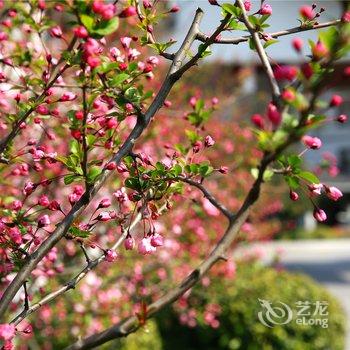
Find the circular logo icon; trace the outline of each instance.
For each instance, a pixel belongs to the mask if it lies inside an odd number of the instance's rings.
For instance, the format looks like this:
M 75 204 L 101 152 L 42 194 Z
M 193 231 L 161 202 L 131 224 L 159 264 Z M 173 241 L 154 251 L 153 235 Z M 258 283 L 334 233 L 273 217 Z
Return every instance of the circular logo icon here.
M 258 312 L 258 317 L 261 323 L 266 326 L 270 328 L 274 327 L 276 325 L 281 325 L 289 323 L 293 317 L 293 313 L 290 307 L 286 304 L 282 302 L 277 302 L 278 306 L 273 306 L 271 301 L 266 300 L 262 299 L 258 299 L 263 310 Z

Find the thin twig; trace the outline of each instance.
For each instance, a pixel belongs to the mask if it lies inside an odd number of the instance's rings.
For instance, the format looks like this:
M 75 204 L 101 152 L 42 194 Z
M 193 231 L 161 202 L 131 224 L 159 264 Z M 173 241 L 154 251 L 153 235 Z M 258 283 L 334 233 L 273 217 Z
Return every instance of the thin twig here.
M 254 42 L 255 48 L 260 58 L 261 62 L 269 81 L 271 87 L 272 95 L 272 99 L 276 106 L 280 106 L 280 90 L 269 61 L 268 57 L 260 40 L 259 33 L 255 28 L 250 22 L 242 0 L 236 0 L 239 6 L 242 11 L 242 18 L 244 23 L 249 31 Z
M 213 196 L 202 184 L 197 181 L 184 177 L 178 177 L 177 179 L 188 184 L 197 188 L 203 193 L 204 197 L 208 199 L 211 204 L 215 206 L 218 210 L 228 218 L 228 220 L 232 220 L 235 214 L 230 211 Z
M 265 33 L 275 39 L 279 37 L 298 33 L 313 30 L 320 29 L 336 25 L 341 23 L 341 19 L 337 19 L 337 20 L 315 24 L 311 26 L 300 26 L 287 29 L 271 33 Z M 247 42 L 251 36 L 249 35 L 233 38 L 221 38 L 216 40 L 215 44 L 237 45 L 244 42 Z M 202 42 L 205 42 L 209 37 L 202 32 L 197 35 L 197 39 Z M 263 39 L 261 32 L 260 34 L 260 38 Z

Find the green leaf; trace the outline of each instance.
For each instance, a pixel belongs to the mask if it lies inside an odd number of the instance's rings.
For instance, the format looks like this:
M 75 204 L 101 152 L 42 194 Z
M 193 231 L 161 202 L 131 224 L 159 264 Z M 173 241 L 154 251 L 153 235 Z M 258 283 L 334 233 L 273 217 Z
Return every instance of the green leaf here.
M 163 163 L 159 162 L 157 162 L 155 166 L 156 166 L 156 169 L 162 171 L 162 173 L 165 169 L 165 167 Z
M 78 141 L 76 140 L 71 140 L 70 145 L 70 151 L 71 153 L 79 156 L 81 152 L 80 149 L 80 145 Z
M 287 159 L 288 165 L 289 165 L 294 169 L 299 169 L 302 163 L 302 158 L 297 155 L 290 155 Z
M 290 188 L 294 190 L 298 188 L 299 188 L 299 183 L 300 185 L 299 179 L 295 176 L 284 176 L 285 180 Z
M 255 180 L 256 179 L 258 178 L 259 170 L 258 168 L 252 168 L 251 170 L 251 174 Z
M 269 46 L 279 42 L 279 41 L 275 39 L 271 39 L 267 41 L 266 41 L 264 45 L 262 46 L 265 48 L 269 47 Z
M 80 19 L 82 23 L 89 32 L 92 32 L 94 24 L 94 20 L 93 17 L 91 17 L 85 14 L 81 14 L 83 15 L 80 15 Z
M 263 175 L 263 180 L 266 182 L 270 181 L 272 178 L 274 174 L 273 170 L 268 169 L 266 170 L 265 171 Z
M 302 171 L 297 174 L 298 176 L 299 177 L 304 179 L 312 183 L 314 183 L 318 184 L 320 182 L 317 176 L 310 172 L 306 171 Z
M 91 134 L 89 134 L 86 136 L 87 144 L 89 147 L 93 146 L 95 141 L 96 141 L 97 137 Z
M 204 50 L 204 44 L 200 44 L 198 48 L 198 52 L 202 53 L 201 54 L 201 56 L 199 57 L 203 58 L 211 55 L 212 53 L 211 49 L 209 48 L 211 47 L 206 47 Z
M 94 27 L 92 33 L 97 34 L 103 36 L 109 35 L 117 30 L 119 25 L 119 21 L 118 17 L 113 17 L 113 18 L 107 21 L 101 21 L 98 25 Z
M 236 16 L 234 17 L 238 17 L 242 14 L 242 10 L 239 7 L 235 6 L 234 5 L 229 3 L 224 3 L 226 4 L 222 4 L 221 6 L 224 12 Z
M 81 176 L 74 174 L 68 174 L 70 175 L 66 175 L 64 178 L 64 184 L 67 185 L 71 184 L 73 182 L 79 178 Z
M 70 227 L 68 232 L 75 237 L 86 238 L 90 236 L 91 234 L 91 232 L 86 230 L 82 230 L 75 226 L 71 227 Z
M 246 26 L 242 23 L 237 21 L 236 19 L 232 19 L 229 23 L 228 26 L 230 29 L 235 30 L 245 31 L 247 30 Z
M 139 102 L 140 100 L 140 95 L 138 89 L 134 87 L 131 87 L 125 91 L 125 96 L 129 101 L 134 102 Z
M 208 176 L 213 172 L 214 168 L 208 164 L 201 164 L 199 168 L 199 172 L 202 177 L 204 177 Z
M 129 74 L 125 73 L 121 73 L 116 75 L 111 79 L 110 84 L 113 87 L 117 87 L 121 85 L 124 82 L 130 77 Z
M 179 176 L 182 172 L 182 167 L 178 164 L 177 164 L 172 168 L 174 169 L 172 169 L 175 176 Z
M 100 73 L 108 73 L 110 71 L 115 70 L 119 68 L 119 63 L 117 62 L 103 62 L 97 69 L 97 71 Z
M 129 178 L 125 180 L 125 185 L 127 188 L 131 188 L 131 189 L 139 191 L 140 189 L 140 184 L 138 178 L 130 177 Z
M 185 133 L 189 141 L 193 144 L 197 141 L 200 140 L 200 136 L 198 135 L 196 131 L 188 130 L 186 128 Z
M 100 175 L 102 171 L 100 167 L 94 166 L 90 168 L 87 175 L 87 181 L 90 183 L 94 182 L 95 179 Z

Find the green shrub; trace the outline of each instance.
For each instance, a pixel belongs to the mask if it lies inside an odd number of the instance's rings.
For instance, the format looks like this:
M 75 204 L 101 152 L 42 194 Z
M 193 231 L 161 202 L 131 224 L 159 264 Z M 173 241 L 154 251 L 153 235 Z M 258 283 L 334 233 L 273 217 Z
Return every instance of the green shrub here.
M 223 310 L 219 317 L 220 328 L 214 329 L 206 325 L 202 316 L 197 317 L 197 326 L 193 328 L 180 325 L 178 317 L 173 311 L 168 309 L 160 314 L 157 319 L 163 342 L 163 350 L 182 349 L 190 350 L 194 349 L 209 350 L 219 349 L 266 350 L 344 350 L 344 333 L 345 317 L 339 304 L 324 288 L 306 276 L 299 274 L 294 274 L 269 268 L 264 268 L 254 264 L 250 266 L 246 264 L 239 266 L 235 281 L 213 280 L 209 288 L 196 287 L 189 299 L 194 308 L 204 310 L 206 303 L 218 303 Z M 297 311 L 295 301 L 325 301 L 329 302 L 328 311 L 328 328 L 323 328 L 319 325 L 297 325 L 294 318 L 290 323 L 283 325 L 277 325 L 272 328 L 265 327 L 258 319 L 258 312 L 262 310 L 258 299 L 263 299 L 275 302 L 281 301 L 291 306 L 293 311 Z

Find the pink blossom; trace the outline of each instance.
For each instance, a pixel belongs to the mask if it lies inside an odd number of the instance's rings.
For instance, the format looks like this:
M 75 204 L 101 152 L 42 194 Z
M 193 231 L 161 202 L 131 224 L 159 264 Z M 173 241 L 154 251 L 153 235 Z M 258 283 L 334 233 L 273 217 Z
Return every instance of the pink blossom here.
M 347 115 L 343 114 L 339 115 L 336 119 L 336 121 L 338 121 L 340 123 L 344 123 L 346 122 L 348 118 L 347 119 Z
M 115 59 L 120 56 L 121 56 L 121 54 L 120 50 L 116 47 L 111 47 L 109 51 L 110 55 Z
M 75 193 L 70 194 L 68 195 L 68 199 L 70 204 L 73 205 L 79 200 L 80 196 Z
M 118 256 L 115 250 L 107 249 L 105 252 L 105 257 L 106 261 L 110 262 L 114 262 L 117 258 Z
M 173 5 L 169 12 L 174 13 L 178 12 L 179 10 L 180 12 L 180 7 L 177 5 Z
M 219 168 L 219 172 L 223 174 L 227 174 L 229 169 L 228 168 L 227 166 L 222 166 Z
M 292 40 L 292 45 L 294 49 L 298 52 L 301 52 L 303 46 L 303 42 L 302 39 L 301 39 L 297 37 Z
M 125 18 L 133 16 L 137 14 L 136 8 L 134 6 L 130 6 L 126 8 L 119 14 L 120 19 L 121 18 Z
M 40 217 L 39 216 L 38 223 L 38 227 L 44 227 L 50 225 L 50 219 L 48 215 L 46 214 L 44 215 Z
M 23 191 L 23 194 L 27 196 L 29 195 L 35 190 L 36 186 L 33 182 L 29 181 L 28 180 L 25 184 Z
M 310 136 L 308 135 L 304 135 L 306 136 L 303 136 L 302 140 L 305 145 L 306 146 L 311 149 L 318 149 L 322 146 L 322 142 L 319 138 Z
M 251 9 L 251 2 L 250 0 L 246 0 L 245 2 L 244 0 L 244 7 L 246 11 L 250 11 Z
M 111 206 L 111 200 L 108 198 L 103 198 L 100 202 L 98 206 L 98 208 L 106 208 L 110 206 Z
M 72 101 L 77 98 L 77 95 L 71 92 L 66 92 L 61 96 L 60 101 L 64 102 L 68 101 Z
M 264 120 L 263 116 L 262 116 L 259 114 L 253 114 L 251 118 L 251 122 L 257 127 L 261 129 L 264 129 Z
M 329 52 L 326 46 L 320 41 L 319 41 L 313 46 L 312 51 L 312 53 L 314 57 L 316 60 L 320 60 L 321 59 L 327 55 L 328 55 L 328 51 Z
M 214 139 L 209 135 L 208 134 L 205 138 L 205 139 L 204 143 L 205 147 L 210 147 L 214 145 L 215 143 Z
M 329 102 L 330 107 L 335 107 L 341 105 L 343 103 L 343 99 L 342 96 L 335 94 L 334 94 L 331 99 L 330 104 Z
M 327 221 L 327 216 L 325 212 L 321 209 L 318 209 L 316 207 L 313 213 L 314 218 L 318 221 L 321 222 L 325 221 L 326 219 Z
M 267 4 L 264 4 L 259 11 L 260 14 L 263 15 L 271 15 L 272 13 L 272 9 L 271 5 Z
M 129 49 L 127 53 L 128 58 L 130 61 L 135 59 L 141 54 L 138 50 L 134 49 Z
M 22 244 L 23 241 L 21 233 L 18 227 L 14 227 L 9 229 L 8 234 L 10 238 L 14 243 L 19 245 Z
M 297 192 L 290 190 L 290 199 L 293 201 L 297 201 L 299 198 L 299 196 Z
M 211 216 L 215 216 L 215 217 L 220 215 L 220 211 L 207 199 L 205 198 L 203 201 L 203 207 L 206 213 Z
M 268 118 L 275 127 L 279 126 L 282 120 L 282 116 L 277 107 L 271 102 L 272 103 L 269 103 L 267 111 L 267 116 Z
M 347 23 L 349 23 L 350 21 L 350 11 L 347 11 L 343 13 L 342 18 L 341 17 L 342 22 Z
M 154 248 L 155 247 L 163 246 L 164 243 L 163 236 L 157 233 L 155 233 L 155 234 L 151 236 L 151 244 Z
M 301 7 L 299 11 L 300 15 L 304 18 L 310 20 L 314 19 L 315 15 L 314 11 L 312 6 L 309 6 L 305 5 Z
M 11 340 L 15 335 L 16 329 L 15 331 L 15 326 L 12 324 L 0 324 L 0 339 L 2 339 L 6 341 Z
M 50 29 L 50 34 L 52 37 L 61 38 L 63 33 L 62 32 L 62 28 L 61 30 L 60 26 L 55 26 Z
M 50 204 L 50 202 L 47 196 L 45 195 L 41 195 L 38 200 L 38 204 L 41 206 L 46 207 Z
M 282 92 L 282 98 L 286 101 L 291 102 L 295 100 L 295 95 L 294 91 L 290 89 L 287 89 Z
M 323 184 L 310 184 L 308 187 L 312 195 L 320 195 L 323 188 L 324 187 Z
M 296 78 L 298 71 L 296 68 L 296 67 L 288 65 L 279 65 L 274 68 L 274 75 L 277 80 L 285 80 L 292 81 Z
M 157 66 L 159 63 L 159 59 L 155 56 L 151 56 L 147 59 L 147 63 L 152 64 L 150 65 Z
M 126 250 L 130 250 L 134 249 L 135 245 L 135 241 L 133 237 L 129 236 L 130 237 L 126 237 L 126 239 L 124 241 L 124 246 Z
M 43 105 L 39 105 L 36 109 L 36 112 L 40 114 L 41 115 L 48 115 L 49 113 L 49 111 L 47 107 Z
M 117 200 L 120 203 L 124 203 L 128 199 L 127 195 L 125 191 L 125 188 L 121 188 L 123 189 L 117 190 L 117 191 L 113 193 L 113 195 Z
M 156 251 L 156 248 L 153 246 L 152 246 L 150 237 L 145 237 L 139 242 L 138 247 L 138 252 L 143 255 L 150 254 Z
M 120 40 L 121 43 L 124 48 L 129 48 L 132 41 L 132 38 L 128 37 L 121 37 Z
M 333 186 L 329 187 L 325 186 L 325 191 L 328 197 L 333 200 L 336 201 L 342 197 L 343 195 L 343 194 L 338 188 Z
M 16 211 L 20 210 L 22 208 L 23 204 L 20 200 L 14 200 L 11 205 L 11 208 Z
M 79 38 L 87 38 L 89 34 L 88 33 L 87 29 L 83 26 L 78 26 L 73 29 L 74 34 Z
M 111 219 L 111 217 L 109 213 L 105 211 L 104 211 L 100 213 L 99 214 L 96 219 L 96 220 L 101 221 L 107 221 Z

